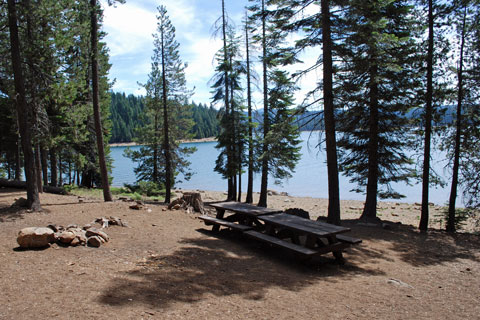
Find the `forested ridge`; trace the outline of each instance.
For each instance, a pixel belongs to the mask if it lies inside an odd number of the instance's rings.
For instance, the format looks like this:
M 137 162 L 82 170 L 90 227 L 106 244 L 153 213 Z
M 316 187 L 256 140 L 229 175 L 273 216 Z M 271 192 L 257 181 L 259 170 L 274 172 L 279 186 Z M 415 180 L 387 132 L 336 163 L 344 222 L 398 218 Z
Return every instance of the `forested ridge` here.
M 136 96 L 132 94 L 119 93 L 111 92 L 110 118 L 112 125 L 110 143 L 123 143 L 132 142 L 135 137 L 136 129 L 145 125 L 147 120 L 143 113 L 145 108 L 145 98 L 141 96 Z M 191 119 L 193 120 L 192 134 L 195 139 L 214 137 L 218 134 L 219 126 L 217 116 L 219 115 L 217 110 L 204 104 L 192 102 L 186 105 L 190 112 Z

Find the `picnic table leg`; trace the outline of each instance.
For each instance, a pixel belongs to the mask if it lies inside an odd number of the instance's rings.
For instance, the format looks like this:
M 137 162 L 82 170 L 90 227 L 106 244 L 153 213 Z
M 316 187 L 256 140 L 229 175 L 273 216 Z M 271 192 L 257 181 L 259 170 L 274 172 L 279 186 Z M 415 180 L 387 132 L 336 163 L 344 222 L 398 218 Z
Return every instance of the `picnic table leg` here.
M 345 265 L 345 260 L 343 257 L 342 251 L 332 251 L 333 255 L 338 263 L 343 265 L 344 263 Z M 328 240 L 329 244 L 333 244 L 338 242 L 335 236 L 331 236 L 327 238 L 329 239 Z
M 225 209 L 222 209 L 216 208 L 217 213 L 216 216 L 217 219 L 223 219 L 225 213 Z M 220 226 L 215 224 L 214 226 L 213 224 L 212 231 L 214 232 L 218 232 L 220 230 Z

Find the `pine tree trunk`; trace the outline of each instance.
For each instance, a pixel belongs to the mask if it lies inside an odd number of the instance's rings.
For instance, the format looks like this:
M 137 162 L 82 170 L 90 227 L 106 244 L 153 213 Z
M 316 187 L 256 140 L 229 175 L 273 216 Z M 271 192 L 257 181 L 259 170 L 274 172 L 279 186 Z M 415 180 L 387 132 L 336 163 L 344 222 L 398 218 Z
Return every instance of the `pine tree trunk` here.
M 366 197 L 364 210 L 360 218 L 362 220 L 373 221 L 377 220 L 376 213 L 378 186 L 378 176 L 379 172 L 378 155 L 379 122 L 378 105 L 378 84 L 376 80 L 378 72 L 376 62 L 377 58 L 374 50 L 371 50 L 370 54 L 372 66 L 370 67 L 369 74 L 370 79 L 369 90 L 369 106 L 370 110 L 369 121 L 368 161 L 368 167 Z
M 247 94 L 248 116 L 248 175 L 247 190 L 246 199 L 246 203 L 253 203 L 253 160 L 254 153 L 253 136 L 253 129 L 252 108 L 251 85 L 250 59 L 249 44 L 248 24 L 245 28 L 246 38 L 246 63 L 247 71 Z
M 110 190 L 108 174 L 104 149 L 104 144 L 102 124 L 100 112 L 99 97 L 99 86 L 98 63 L 97 59 L 98 51 L 98 45 L 97 36 L 98 32 L 97 13 L 97 4 L 96 0 L 90 0 L 91 30 L 91 48 L 92 78 L 92 83 L 93 105 L 95 128 L 97 144 L 99 163 L 103 189 L 104 201 L 112 201 L 112 196 Z
M 263 127 L 263 138 L 264 140 L 262 150 L 263 155 L 262 162 L 261 185 L 259 201 L 258 206 L 267 207 L 267 199 L 268 177 L 269 170 L 268 163 L 268 146 L 266 140 L 269 130 L 269 121 L 268 92 L 267 71 L 266 54 L 267 56 L 266 41 L 266 21 L 265 4 L 265 0 L 262 0 L 262 51 L 263 79 L 263 99 L 264 104 Z
M 21 139 L 18 137 L 16 144 L 15 153 L 15 178 L 13 178 L 17 181 L 20 181 L 22 173 L 21 172 L 21 141 L 17 141 Z
M 57 158 L 56 150 L 53 148 L 51 148 L 50 151 L 50 161 L 51 177 L 51 181 L 50 185 L 56 187 L 58 186 L 58 182 L 57 177 L 58 179 L 58 173 L 57 169 L 58 165 Z
M 154 126 L 155 134 L 154 132 L 155 139 L 153 151 L 153 166 L 152 179 L 155 183 L 159 183 L 158 166 L 158 153 L 159 149 L 158 142 L 159 129 L 158 120 L 158 115 L 157 110 L 155 110 L 154 121 Z
M 429 218 L 429 194 L 431 143 L 432 123 L 433 103 L 433 64 L 434 34 L 433 7 L 433 0 L 429 0 L 428 5 L 429 9 L 428 14 L 428 40 L 427 63 L 427 87 L 426 98 L 425 121 L 424 161 L 423 162 L 422 191 L 422 200 L 421 215 L 419 227 L 420 231 L 427 231 Z
M 43 182 L 44 186 L 48 186 L 48 156 L 46 151 L 42 146 L 40 147 L 41 161 L 42 170 Z
M 323 81 L 324 103 L 324 119 L 326 139 L 326 149 L 328 176 L 328 181 L 329 203 L 327 221 L 329 223 L 340 225 L 340 205 L 339 186 L 338 169 L 335 124 L 335 118 L 333 98 L 333 73 L 332 50 L 331 30 L 330 11 L 330 0 L 321 0 L 323 48 Z
M 35 161 L 35 167 L 37 186 L 39 193 L 43 193 L 42 176 L 42 170 L 41 161 L 40 148 L 38 144 L 37 143 L 34 147 Z
M 456 131 L 455 138 L 454 161 L 452 176 L 452 181 L 448 211 L 448 217 L 446 227 L 446 231 L 452 233 L 456 231 L 455 220 L 455 212 L 457 193 L 459 169 L 462 130 L 462 115 L 463 91 L 463 62 L 466 26 L 466 21 L 467 9 L 465 5 L 464 10 L 460 47 L 459 65 L 458 74 L 457 110 L 456 111 Z
M 58 182 L 60 187 L 64 186 L 63 185 L 63 176 L 62 159 L 61 154 L 59 154 L 58 161 Z
M 230 107 L 231 115 L 231 124 L 230 124 L 232 131 L 232 139 L 231 137 L 232 145 L 232 155 L 233 153 L 232 162 L 230 165 L 229 171 L 233 178 L 233 184 L 232 197 L 234 201 L 237 200 L 237 193 L 238 183 L 237 176 L 236 171 L 237 173 L 237 167 L 235 164 L 238 162 L 239 165 L 241 165 L 241 161 L 240 154 L 238 150 L 239 146 L 236 139 L 236 129 L 235 131 L 236 125 L 235 115 L 234 98 L 234 86 L 231 84 L 230 89 L 231 98 L 230 96 L 231 109 Z M 230 56 L 230 66 L 233 66 L 232 56 Z
M 226 26 L 226 20 L 225 5 L 224 0 L 222 0 L 222 27 L 224 59 L 224 63 L 226 64 L 228 60 L 227 53 L 227 49 Z M 225 92 L 224 96 L 225 104 L 225 113 L 228 117 L 230 109 L 229 88 L 228 72 L 226 68 L 224 73 L 225 81 Z M 234 185 L 232 176 L 228 175 L 227 181 L 228 185 L 227 200 L 231 201 L 231 200 L 235 201 L 234 194 Z M 227 168 L 231 168 L 232 160 L 232 146 L 227 146 Z
M 165 196 L 165 203 L 170 203 L 171 199 L 171 193 L 173 172 L 172 167 L 171 152 L 170 148 L 169 133 L 168 108 L 166 73 L 166 67 L 164 41 L 164 32 L 162 29 L 161 34 L 161 43 L 162 65 L 162 84 L 163 94 L 162 92 L 163 100 L 163 117 L 164 139 L 164 143 L 165 165 L 166 163 L 165 171 L 166 175 L 165 180 L 166 195 Z
M 27 200 L 29 209 L 40 212 L 41 208 L 38 187 L 36 179 L 36 175 L 34 161 L 34 156 L 32 148 L 31 134 L 30 130 L 31 126 L 28 117 L 30 113 L 26 102 L 25 81 L 22 70 L 20 52 L 20 42 L 18 34 L 17 17 L 15 0 L 8 0 L 8 16 L 10 36 L 10 47 L 12 59 L 12 65 L 14 76 L 14 81 L 16 97 L 16 104 L 18 121 L 24 158 L 25 171 L 27 187 Z

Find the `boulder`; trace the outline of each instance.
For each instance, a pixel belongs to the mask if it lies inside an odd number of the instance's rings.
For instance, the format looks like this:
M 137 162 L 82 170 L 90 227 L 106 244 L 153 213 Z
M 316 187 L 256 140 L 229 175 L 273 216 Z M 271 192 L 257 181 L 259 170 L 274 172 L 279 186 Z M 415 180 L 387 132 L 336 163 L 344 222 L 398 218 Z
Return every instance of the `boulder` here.
M 55 234 L 53 230 L 49 228 L 39 227 L 28 227 L 30 228 L 25 228 L 20 231 L 17 237 L 17 242 L 21 248 L 27 248 L 25 249 L 34 248 L 41 248 L 47 246 L 55 241 Z
M 57 241 L 58 241 L 64 244 L 69 244 L 76 238 L 76 234 L 73 232 L 69 230 L 68 231 L 64 231 L 59 233 L 56 235 Z
M 85 234 L 87 238 L 93 237 L 96 236 L 102 238 L 105 242 L 109 241 L 109 236 L 104 232 L 95 228 L 91 228 L 87 230 Z
M 87 242 L 88 246 L 93 247 L 100 247 L 103 242 L 100 237 L 96 236 L 92 236 L 87 239 Z

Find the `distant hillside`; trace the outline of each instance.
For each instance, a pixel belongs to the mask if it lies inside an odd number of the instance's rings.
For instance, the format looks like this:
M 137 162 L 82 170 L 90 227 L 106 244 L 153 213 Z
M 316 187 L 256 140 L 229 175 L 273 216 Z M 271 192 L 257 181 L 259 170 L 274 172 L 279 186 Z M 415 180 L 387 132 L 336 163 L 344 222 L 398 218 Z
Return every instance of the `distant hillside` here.
M 109 143 L 130 142 L 133 140 L 136 127 L 143 126 L 142 114 L 145 107 L 144 102 L 144 98 L 131 95 L 126 96 L 125 93 L 112 93 L 112 100 L 110 112 L 110 117 L 112 121 L 112 135 Z M 197 104 L 193 101 L 191 105 L 194 124 L 193 130 L 194 138 L 198 139 L 215 136 L 219 133 L 218 111 L 215 109 L 204 104 Z M 296 123 L 301 131 L 324 130 L 323 117 L 323 111 L 308 111 L 300 115 L 296 116 Z M 449 124 L 453 122 L 455 118 L 455 106 L 444 106 L 438 109 L 443 110 L 435 118 L 434 125 L 440 125 Z M 407 117 L 413 120 L 421 117 L 424 111 L 422 107 L 417 109 L 413 109 L 407 113 Z M 257 110 L 254 114 L 254 121 L 261 123 L 263 117 L 263 110 Z M 341 110 L 336 111 L 337 116 L 341 115 Z
M 116 93 L 112 92 L 111 97 L 110 118 L 112 122 L 112 127 L 110 143 L 119 143 L 132 142 L 135 134 L 135 128 L 145 125 L 142 115 L 145 107 L 144 98 L 132 95 L 125 95 L 125 93 Z M 194 122 L 193 133 L 195 139 L 217 136 L 219 128 L 217 117 L 218 111 L 215 109 L 202 104 L 197 104 L 192 102 L 191 106 L 192 110 L 192 117 Z

